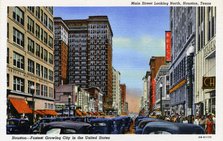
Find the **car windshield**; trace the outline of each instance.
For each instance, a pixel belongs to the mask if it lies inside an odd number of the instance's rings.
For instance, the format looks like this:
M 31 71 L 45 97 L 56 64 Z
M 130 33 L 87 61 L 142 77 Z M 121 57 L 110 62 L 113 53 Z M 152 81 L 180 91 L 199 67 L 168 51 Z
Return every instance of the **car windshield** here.
M 144 128 L 145 126 L 148 122 L 142 122 L 141 124 L 140 122 L 139 128 Z
M 16 120 L 8 120 L 7 123 L 9 125 L 18 125 L 20 123 Z
M 48 134 L 60 134 L 61 130 L 60 128 L 53 128 L 49 130 L 45 133 Z

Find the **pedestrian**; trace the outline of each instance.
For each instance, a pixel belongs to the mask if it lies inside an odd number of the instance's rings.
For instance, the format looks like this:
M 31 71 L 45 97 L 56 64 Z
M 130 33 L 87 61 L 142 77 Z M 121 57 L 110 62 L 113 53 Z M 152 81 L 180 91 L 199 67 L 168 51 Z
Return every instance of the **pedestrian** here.
M 199 124 L 204 130 L 205 128 L 205 121 L 206 117 L 205 116 L 201 116 L 201 118 L 199 120 Z
M 205 128 L 206 134 L 213 134 L 214 132 L 213 128 L 214 130 L 213 126 L 214 128 L 214 123 L 212 118 L 212 114 L 209 114 L 206 119 L 205 124 Z
M 193 124 L 198 125 L 199 125 L 199 116 L 196 116 L 195 120 L 194 120 Z
M 184 117 L 183 122 L 184 123 L 188 123 L 188 121 L 187 117 Z

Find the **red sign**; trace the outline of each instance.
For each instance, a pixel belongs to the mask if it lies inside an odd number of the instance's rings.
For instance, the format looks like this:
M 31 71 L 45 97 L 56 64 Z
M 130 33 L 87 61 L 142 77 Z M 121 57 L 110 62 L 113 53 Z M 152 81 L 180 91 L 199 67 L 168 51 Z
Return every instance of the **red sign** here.
M 166 31 L 165 34 L 165 39 L 166 53 L 166 61 L 169 62 L 171 61 L 171 31 Z
M 152 103 L 151 101 L 152 105 L 153 106 L 154 106 L 156 102 L 155 103 L 156 99 L 156 80 L 154 78 L 152 81 Z

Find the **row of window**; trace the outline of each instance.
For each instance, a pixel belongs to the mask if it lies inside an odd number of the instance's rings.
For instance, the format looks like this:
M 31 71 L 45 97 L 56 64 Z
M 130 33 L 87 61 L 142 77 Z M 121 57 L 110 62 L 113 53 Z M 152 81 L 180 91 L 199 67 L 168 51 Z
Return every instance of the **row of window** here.
M 27 40 L 28 38 L 28 51 L 34 54 L 38 57 L 51 64 L 53 64 L 53 54 L 49 53 L 48 52 L 47 50 L 42 47 L 40 47 L 40 45 L 36 43 L 35 45 L 35 42 L 33 40 L 28 37 Z M 15 28 L 13 28 L 13 41 L 19 45 L 23 47 L 24 47 L 24 34 L 20 32 L 20 31 Z
M 186 58 L 184 58 L 178 65 L 174 70 L 175 71 L 171 72 L 170 77 L 170 84 L 171 86 L 177 83 L 184 78 L 185 78 L 186 74 Z
M 36 87 L 35 88 L 34 93 L 34 95 L 48 97 L 53 98 L 54 96 L 54 92 L 53 88 L 49 87 L 45 86 L 47 85 L 42 85 L 38 83 L 35 84 L 33 81 L 29 81 L 28 79 L 28 93 L 31 94 L 33 93 L 31 89 L 29 88 L 32 86 Z M 22 78 L 15 76 L 13 76 L 13 90 L 21 92 L 25 92 L 25 80 Z M 9 74 L 7 74 L 7 86 L 9 86 Z
M 48 80 L 53 81 L 53 71 L 44 67 L 41 65 L 37 63 L 36 64 L 35 66 L 35 64 L 33 60 L 29 59 L 28 60 L 28 72 L 35 74 L 40 77 L 44 78 L 45 79 L 50 79 Z M 24 62 L 24 56 L 23 56 L 16 52 L 13 52 L 13 65 L 20 69 L 23 69 L 24 70 L 25 68 L 24 65 L 25 67 Z M 35 72 L 35 67 L 36 67 L 36 71 Z

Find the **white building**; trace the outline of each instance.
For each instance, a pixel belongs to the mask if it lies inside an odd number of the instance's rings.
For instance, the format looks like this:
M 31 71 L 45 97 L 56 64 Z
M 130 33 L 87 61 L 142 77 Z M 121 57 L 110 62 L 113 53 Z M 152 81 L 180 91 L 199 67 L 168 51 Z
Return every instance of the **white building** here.
M 116 110 L 119 115 L 121 114 L 121 100 L 120 85 L 120 72 L 116 70 L 113 68 L 113 78 L 112 80 L 113 88 L 112 92 L 113 96 L 113 102 L 112 107 Z
M 142 106 L 145 110 L 145 113 L 148 114 L 149 112 L 149 105 L 148 107 L 149 103 L 149 99 L 150 87 L 149 88 L 150 84 L 150 77 L 151 73 L 148 71 L 147 71 L 145 76 L 142 78 L 143 82 L 143 99 Z
M 200 7 L 196 9 L 196 39 L 195 60 L 195 97 L 194 95 L 195 101 L 195 109 L 196 115 L 202 115 L 210 113 L 215 113 L 215 100 L 216 102 L 215 93 L 215 81 L 214 81 L 216 74 L 216 20 L 216 7 Z M 212 77 L 214 78 L 212 82 L 211 83 L 213 84 L 214 88 L 210 89 L 203 89 L 203 78 L 205 77 Z

